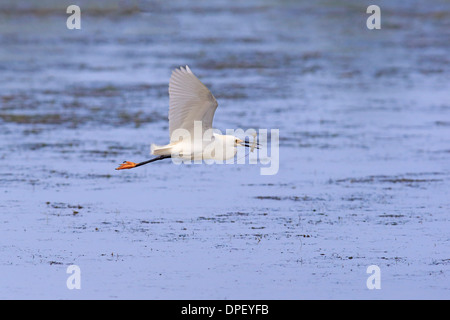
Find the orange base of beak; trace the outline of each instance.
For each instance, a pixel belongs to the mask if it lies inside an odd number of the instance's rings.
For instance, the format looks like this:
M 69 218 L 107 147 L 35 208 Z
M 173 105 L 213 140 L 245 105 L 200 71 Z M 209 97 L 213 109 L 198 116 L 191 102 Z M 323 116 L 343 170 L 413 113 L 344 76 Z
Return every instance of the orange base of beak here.
M 116 170 L 129 169 L 136 167 L 136 163 L 127 161 L 123 162 L 125 163 L 120 164 L 120 166 L 116 168 Z

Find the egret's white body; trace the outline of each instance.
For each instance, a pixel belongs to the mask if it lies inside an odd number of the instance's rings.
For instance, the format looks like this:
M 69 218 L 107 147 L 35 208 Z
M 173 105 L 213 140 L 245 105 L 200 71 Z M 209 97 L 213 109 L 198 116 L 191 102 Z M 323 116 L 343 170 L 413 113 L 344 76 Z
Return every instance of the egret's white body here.
M 184 139 L 180 141 L 171 143 L 163 146 L 159 146 L 152 144 L 151 149 L 151 154 L 160 156 L 169 155 L 172 157 L 177 157 L 186 160 L 200 159 L 207 160 L 226 160 L 234 157 L 237 152 L 237 144 L 243 141 L 231 135 L 224 135 L 213 133 L 212 137 L 196 140 L 192 138 L 186 139 L 186 136 L 183 136 Z
M 234 157 L 237 151 L 237 146 L 248 146 L 247 142 L 231 135 L 222 135 L 213 132 L 212 125 L 214 115 L 218 105 L 217 101 L 210 91 L 192 72 L 188 66 L 175 69 L 172 73 L 169 84 L 169 127 L 170 143 L 166 145 L 160 145 L 152 144 L 150 153 L 159 157 L 137 164 L 130 162 L 124 162 L 118 169 L 129 169 L 147 163 L 166 158 L 175 158 L 201 160 L 226 160 Z
M 169 84 L 169 127 L 170 143 L 163 146 L 152 145 L 151 152 L 154 155 L 169 155 L 186 159 L 203 159 L 226 160 L 235 156 L 237 151 L 236 146 L 243 141 L 232 135 L 222 135 L 212 132 L 212 125 L 214 114 L 217 108 L 218 104 L 215 98 L 208 88 L 194 75 L 187 65 L 185 68 L 181 67 L 173 71 Z M 195 132 L 195 127 L 196 122 L 201 125 L 200 132 Z M 196 133 L 201 133 L 201 137 L 195 137 Z

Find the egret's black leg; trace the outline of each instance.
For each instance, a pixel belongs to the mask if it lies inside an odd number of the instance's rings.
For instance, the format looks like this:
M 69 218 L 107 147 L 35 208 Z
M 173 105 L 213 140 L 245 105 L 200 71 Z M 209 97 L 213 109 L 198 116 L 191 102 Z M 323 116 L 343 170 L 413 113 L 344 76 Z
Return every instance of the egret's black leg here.
M 143 162 L 137 163 L 126 161 L 119 166 L 116 170 L 129 169 L 144 165 L 149 163 L 168 158 L 171 158 L 171 155 L 163 155 L 159 156 L 149 160 Z
M 135 167 L 137 167 L 143 165 L 160 160 L 166 159 L 167 158 L 171 158 L 171 155 L 162 155 L 157 157 L 156 157 L 149 160 L 143 162 L 137 163 Z

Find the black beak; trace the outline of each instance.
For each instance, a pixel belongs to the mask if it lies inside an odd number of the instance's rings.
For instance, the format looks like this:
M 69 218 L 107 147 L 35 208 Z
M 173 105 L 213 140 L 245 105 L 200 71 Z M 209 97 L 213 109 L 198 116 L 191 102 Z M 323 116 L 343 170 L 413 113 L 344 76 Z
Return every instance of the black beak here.
M 250 142 L 247 137 L 242 143 L 242 146 L 249 147 L 249 148 L 253 147 L 254 142 L 252 142 L 254 141 Z M 255 144 L 255 148 L 258 149 L 260 149 L 260 145 L 257 141 Z

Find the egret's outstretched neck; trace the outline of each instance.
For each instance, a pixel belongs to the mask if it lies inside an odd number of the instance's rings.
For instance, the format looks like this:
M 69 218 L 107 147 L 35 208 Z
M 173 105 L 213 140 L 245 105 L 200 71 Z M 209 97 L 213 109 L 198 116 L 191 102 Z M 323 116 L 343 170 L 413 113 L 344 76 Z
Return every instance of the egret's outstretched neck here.
M 213 133 L 213 135 L 216 139 L 217 138 L 225 140 L 230 139 L 234 139 L 234 137 L 230 135 L 224 135 L 216 133 Z

